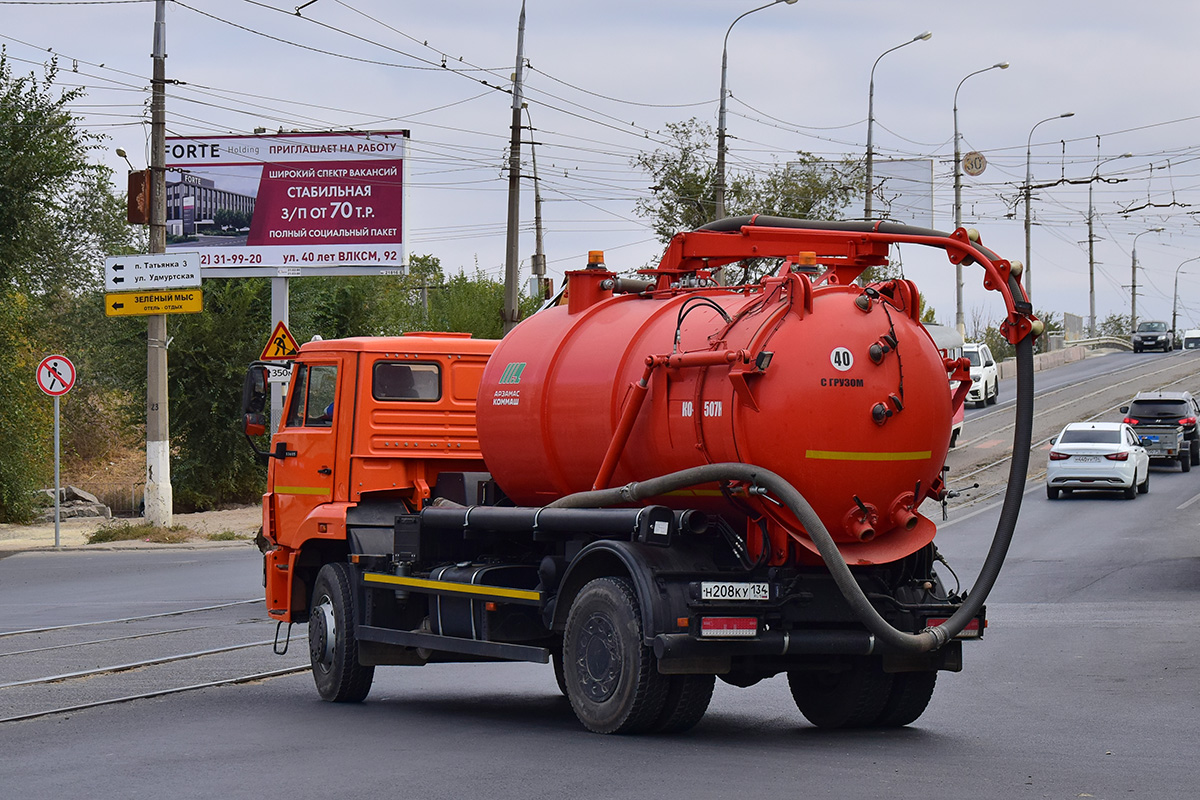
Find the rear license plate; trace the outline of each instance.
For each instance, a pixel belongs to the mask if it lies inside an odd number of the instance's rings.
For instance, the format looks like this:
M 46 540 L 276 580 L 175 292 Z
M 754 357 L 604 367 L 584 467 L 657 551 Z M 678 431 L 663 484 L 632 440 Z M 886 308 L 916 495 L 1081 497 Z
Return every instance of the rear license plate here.
M 1079 463 L 1099 463 L 1101 460 L 1101 458 L 1097 456 L 1076 456 L 1075 461 Z
M 769 585 L 765 582 L 748 583 L 742 582 L 701 582 L 701 600 L 749 601 L 765 601 L 769 599 Z

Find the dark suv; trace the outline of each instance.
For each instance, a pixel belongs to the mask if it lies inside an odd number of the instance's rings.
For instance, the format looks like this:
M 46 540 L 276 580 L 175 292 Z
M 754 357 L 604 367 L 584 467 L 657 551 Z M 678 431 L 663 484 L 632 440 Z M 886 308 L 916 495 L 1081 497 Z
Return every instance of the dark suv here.
M 1122 406 L 1121 411 L 1126 415 L 1124 422 L 1134 427 L 1149 425 L 1178 425 L 1182 427 L 1190 448 L 1190 466 L 1200 465 L 1200 432 L 1197 427 L 1197 418 L 1200 414 L 1200 403 L 1187 391 L 1153 391 L 1138 393 L 1128 406 Z

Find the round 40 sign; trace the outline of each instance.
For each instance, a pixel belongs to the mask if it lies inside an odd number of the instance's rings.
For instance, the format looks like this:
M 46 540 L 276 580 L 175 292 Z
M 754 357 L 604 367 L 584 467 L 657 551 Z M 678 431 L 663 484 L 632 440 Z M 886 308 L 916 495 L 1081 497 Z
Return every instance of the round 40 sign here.
M 38 386 L 45 394 L 56 397 L 66 394 L 72 387 L 76 379 L 76 371 L 72 362 L 64 356 L 58 355 L 51 355 L 42 360 L 37 369 L 36 378 Z

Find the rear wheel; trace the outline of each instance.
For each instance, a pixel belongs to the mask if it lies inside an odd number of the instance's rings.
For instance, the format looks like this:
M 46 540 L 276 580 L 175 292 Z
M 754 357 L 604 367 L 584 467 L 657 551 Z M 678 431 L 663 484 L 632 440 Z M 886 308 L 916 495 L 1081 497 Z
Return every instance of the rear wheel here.
M 1200 466 L 1200 439 L 1194 439 L 1191 441 L 1190 454 L 1190 461 L 1192 466 Z
M 883 672 L 879 658 L 857 657 L 849 661 L 847 669 L 835 673 L 805 672 L 797 671 L 788 673 L 789 687 L 798 709 L 814 725 L 824 728 L 851 728 L 871 726 L 881 719 L 887 709 L 893 685 L 893 675 Z
M 569 611 L 564 640 L 564 674 L 568 697 L 578 718 L 588 729 L 598 733 L 631 733 L 645 731 L 658 721 L 666 700 L 668 685 L 666 677 L 659 674 L 654 654 L 644 645 L 640 606 L 632 586 L 625 578 L 607 577 L 591 581 L 579 592 Z
M 375 668 L 363 666 L 358 662 L 358 645 L 355 631 L 356 607 L 348 564 L 342 563 L 330 563 L 322 567 L 314 584 L 313 601 L 308 630 L 312 673 L 320 696 L 325 700 L 333 702 L 360 702 L 369 694 Z
M 922 715 L 931 699 L 935 687 L 937 676 L 937 671 L 899 673 L 892 676 L 893 680 L 891 691 L 886 704 L 875 724 L 881 727 L 900 727 L 912 723 Z
M 715 683 L 715 675 L 674 675 L 667 677 L 669 684 L 663 709 L 650 730 L 665 733 L 676 733 L 691 729 L 701 720 L 710 702 Z
M 1135 499 L 1138 493 L 1138 489 L 1136 485 L 1136 472 L 1134 479 L 1135 483 L 1124 489 L 1123 490 L 1123 495 L 1124 499 L 1129 500 Z
M 1148 493 L 1149 489 L 1149 485 L 1150 479 L 1148 465 L 1145 477 L 1142 482 L 1138 485 L 1137 489 L 1138 493 L 1143 494 Z
M 1181 453 L 1178 459 L 1179 461 L 1182 472 L 1190 472 L 1192 461 L 1191 463 L 1190 449 L 1188 453 Z
M 1048 499 L 1053 500 L 1057 500 L 1060 495 L 1060 489 L 1055 487 L 1047 486 L 1046 491 Z

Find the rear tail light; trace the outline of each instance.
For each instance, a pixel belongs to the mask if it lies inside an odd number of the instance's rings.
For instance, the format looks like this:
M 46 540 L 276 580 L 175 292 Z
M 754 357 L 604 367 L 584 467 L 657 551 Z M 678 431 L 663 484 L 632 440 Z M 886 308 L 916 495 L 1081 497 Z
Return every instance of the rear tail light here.
M 1127 461 L 1129 453 L 1125 452 L 1119 452 L 1115 453 L 1107 454 L 1104 457 L 1109 460 L 1114 461 Z
M 1123 420 L 1124 424 L 1134 425 L 1138 425 L 1140 420 L 1127 416 Z
M 702 617 L 700 621 L 700 637 L 753 637 L 757 635 L 758 629 L 758 619 L 754 617 Z
M 1068 454 L 1056 451 L 1051 451 L 1048 458 L 1052 461 L 1059 461 L 1067 459 L 1071 456 Z
M 1186 417 L 1178 420 L 1180 425 L 1188 426 L 1195 425 L 1197 421 L 1197 417 Z
M 983 631 L 987 626 L 987 621 L 983 620 L 981 625 L 981 620 L 977 617 L 969 622 L 960 633 L 955 636 L 956 639 L 982 639 Z M 927 626 L 934 627 L 946 622 L 948 618 L 930 618 L 926 620 Z

